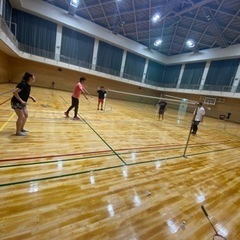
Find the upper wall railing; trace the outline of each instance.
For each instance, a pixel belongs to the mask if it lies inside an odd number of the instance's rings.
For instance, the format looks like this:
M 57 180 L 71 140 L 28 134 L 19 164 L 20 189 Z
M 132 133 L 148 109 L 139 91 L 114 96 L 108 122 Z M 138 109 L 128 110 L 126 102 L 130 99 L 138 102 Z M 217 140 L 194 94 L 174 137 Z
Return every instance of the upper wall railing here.
M 191 90 L 197 90 L 214 91 L 224 93 L 240 93 L 240 85 L 238 86 L 211 85 L 189 84 L 173 84 L 163 83 L 155 81 L 151 81 L 147 77 L 143 82 L 141 77 L 131 75 L 118 71 L 90 63 L 77 59 L 72 58 L 52 52 L 47 51 L 42 49 L 38 49 L 30 46 L 19 43 L 7 24 L 4 19 L 0 18 L 0 31 L 4 32 L 12 43 L 21 51 L 32 55 L 39 56 L 45 58 L 72 65 L 104 73 L 110 75 L 114 76 L 121 77 L 128 80 L 132 80 L 136 82 L 143 83 L 151 86 L 158 87 L 166 89 L 173 89 L 180 90 L 178 89 Z
M 0 18 L 0 31 L 3 31 L 7 36 L 12 43 L 17 47 L 18 47 L 18 42 L 16 38 L 12 32 L 9 26 L 10 25 L 12 24 L 8 22 L 6 22 L 1 16 Z

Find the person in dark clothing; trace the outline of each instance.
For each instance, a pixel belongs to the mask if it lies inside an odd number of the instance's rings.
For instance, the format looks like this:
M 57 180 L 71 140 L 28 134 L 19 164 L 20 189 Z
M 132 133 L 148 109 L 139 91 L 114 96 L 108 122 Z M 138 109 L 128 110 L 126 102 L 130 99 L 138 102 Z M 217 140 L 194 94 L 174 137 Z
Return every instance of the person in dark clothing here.
M 228 112 L 226 118 L 225 122 L 226 120 L 227 122 L 230 118 L 232 114 L 233 113 Z
M 26 72 L 23 77 L 22 80 L 16 87 L 13 91 L 13 95 L 14 95 L 11 100 L 11 106 L 13 110 L 14 108 L 16 115 L 17 113 L 18 118 L 16 122 L 16 135 L 19 136 L 25 136 L 27 131 L 24 127 L 28 117 L 27 102 L 30 97 L 34 103 L 37 100 L 32 96 L 30 94 L 31 90 L 31 86 L 35 81 L 35 77 L 32 73 Z
M 97 94 L 98 92 L 98 101 L 97 110 L 99 110 L 99 106 L 101 105 L 101 109 L 103 112 L 103 105 L 105 97 L 107 92 L 105 91 L 104 86 L 102 86 L 98 89 Z
M 162 116 L 162 122 L 164 119 L 164 114 L 167 108 L 167 103 L 166 102 L 161 100 L 160 102 L 159 100 L 158 107 L 158 111 L 159 115 L 158 119 L 159 121 Z

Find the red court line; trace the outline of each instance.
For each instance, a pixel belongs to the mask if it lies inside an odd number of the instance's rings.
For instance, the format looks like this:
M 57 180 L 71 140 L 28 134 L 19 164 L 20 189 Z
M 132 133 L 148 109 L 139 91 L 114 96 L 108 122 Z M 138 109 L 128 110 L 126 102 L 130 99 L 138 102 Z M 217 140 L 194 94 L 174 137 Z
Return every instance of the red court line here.
M 14 161 L 23 160 L 31 160 L 36 159 L 49 158 L 66 157 L 70 156 L 85 155 L 95 153 L 104 153 L 113 152 L 110 150 L 103 150 L 101 151 L 88 152 L 74 153 L 67 154 L 51 155 L 40 156 L 26 157 L 14 158 L 4 159 L 0 160 L 0 162 Z M 180 146 L 183 144 L 176 144 L 174 145 L 157 145 L 153 147 L 141 147 L 137 148 L 133 147 L 134 148 L 119 149 L 114 150 L 116 151 L 120 151 L 136 149 L 146 149 L 160 147 L 178 146 Z
M 0 160 L 0 162 L 15 161 L 24 160 L 22 161 L 29 160 L 37 159 L 48 158 L 65 157 L 69 156 L 86 155 L 94 153 L 110 153 L 113 151 L 109 150 L 102 150 L 100 151 L 89 152 L 75 153 L 66 154 L 54 155 L 47 155 L 43 156 L 27 157 L 18 158 L 4 159 Z M 157 148 L 158 147 L 165 148 L 170 147 L 185 146 L 185 144 L 175 144 L 169 145 L 155 145 L 143 147 L 134 148 L 136 147 L 121 149 L 117 149 L 113 150 L 116 152 L 121 151 L 126 151 L 138 149 L 144 150 Z M 203 145 L 216 145 L 220 143 L 224 143 L 228 142 L 229 144 L 229 141 L 218 141 L 220 142 L 208 143 L 202 143 L 188 144 L 192 146 L 197 146 L 201 147 Z
M 164 145 L 154 145 L 146 147 L 142 147 L 130 148 L 117 149 L 114 151 L 124 151 L 136 149 L 140 149 L 144 150 L 145 149 L 149 149 L 159 147 L 163 148 L 168 147 L 175 147 L 180 146 L 184 146 L 187 144 L 183 143 L 185 144 L 174 144 L 170 145 L 172 144 Z M 213 142 L 215 143 L 209 142 L 211 143 L 207 142 L 201 143 L 188 144 L 189 146 L 193 146 L 198 145 L 196 146 L 209 145 L 215 145 L 221 143 L 229 143 L 229 141 L 219 141 L 217 142 Z
M 78 153 L 65 154 L 55 155 L 48 155 L 42 156 L 28 157 L 16 158 L 8 159 L 4 159 L 0 160 L 0 162 L 12 161 L 25 160 L 31 160 L 35 159 L 48 158 L 63 157 L 72 156 L 83 155 L 95 153 L 104 153 L 113 152 L 110 150 L 103 150 L 101 151 L 88 152 Z

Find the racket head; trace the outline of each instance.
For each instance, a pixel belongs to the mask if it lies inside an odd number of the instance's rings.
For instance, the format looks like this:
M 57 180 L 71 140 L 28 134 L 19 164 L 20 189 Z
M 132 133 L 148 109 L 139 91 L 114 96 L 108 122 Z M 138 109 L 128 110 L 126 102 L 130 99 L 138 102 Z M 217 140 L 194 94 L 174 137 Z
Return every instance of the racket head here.
M 216 234 L 213 236 L 213 240 L 226 240 L 228 239 L 223 236 L 219 234 Z

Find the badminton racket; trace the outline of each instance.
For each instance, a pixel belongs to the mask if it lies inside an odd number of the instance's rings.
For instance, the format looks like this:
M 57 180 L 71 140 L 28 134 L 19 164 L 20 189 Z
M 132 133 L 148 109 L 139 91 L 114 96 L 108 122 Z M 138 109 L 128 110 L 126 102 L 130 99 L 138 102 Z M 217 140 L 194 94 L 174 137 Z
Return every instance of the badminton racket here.
M 204 213 L 206 217 L 210 223 L 215 232 L 215 234 L 214 234 L 212 239 L 215 240 L 227 240 L 225 237 L 219 234 L 210 220 L 208 216 L 208 214 L 204 207 L 205 206 L 201 206 L 202 210 Z
M 91 103 L 89 99 L 90 98 L 85 98 L 87 104 L 90 105 Z

